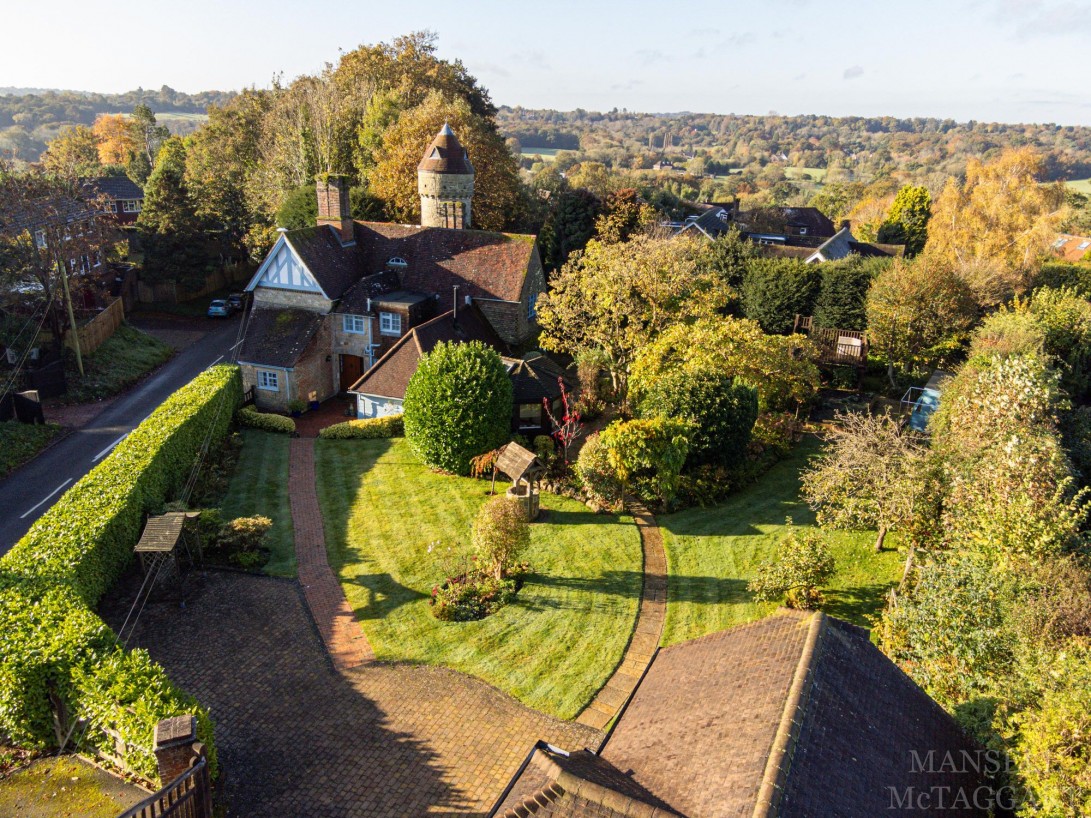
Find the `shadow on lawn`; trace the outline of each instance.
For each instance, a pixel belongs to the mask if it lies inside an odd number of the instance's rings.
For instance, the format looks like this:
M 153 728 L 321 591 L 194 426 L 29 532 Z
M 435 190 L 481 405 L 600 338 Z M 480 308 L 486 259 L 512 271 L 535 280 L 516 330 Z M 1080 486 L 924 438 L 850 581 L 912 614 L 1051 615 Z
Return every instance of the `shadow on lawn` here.
M 387 572 L 377 574 L 364 574 L 353 577 L 349 582 L 367 589 L 370 596 L 370 603 L 355 610 L 356 617 L 361 620 L 379 620 L 385 618 L 398 608 L 419 599 L 427 599 L 429 595 L 399 583 Z
M 826 603 L 823 607 L 824 612 L 831 616 L 846 620 L 864 627 L 871 627 L 874 620 L 884 608 L 888 591 L 897 583 L 876 583 L 841 589 L 824 589 Z
M 732 578 L 671 576 L 668 596 L 669 602 L 688 602 L 710 604 L 720 604 L 725 601 L 742 603 L 753 601 L 746 588 L 748 580 Z M 560 577 L 533 573 L 526 580 L 527 586 L 537 585 L 566 591 L 593 592 L 629 598 L 640 598 L 642 591 L 642 573 L 635 571 L 607 571 L 595 578 L 575 577 Z M 563 594 L 547 599 L 532 599 L 519 595 L 517 603 L 531 609 L 560 608 L 568 607 L 565 601 L 569 595 Z

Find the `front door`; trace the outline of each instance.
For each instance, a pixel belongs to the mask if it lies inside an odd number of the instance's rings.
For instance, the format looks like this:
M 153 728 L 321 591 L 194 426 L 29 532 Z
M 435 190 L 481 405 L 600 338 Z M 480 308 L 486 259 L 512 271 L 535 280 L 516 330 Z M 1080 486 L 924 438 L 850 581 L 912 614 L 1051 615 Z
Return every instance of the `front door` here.
M 363 373 L 363 358 L 359 356 L 354 355 L 340 354 L 340 391 L 344 392 L 351 388 L 360 378 Z

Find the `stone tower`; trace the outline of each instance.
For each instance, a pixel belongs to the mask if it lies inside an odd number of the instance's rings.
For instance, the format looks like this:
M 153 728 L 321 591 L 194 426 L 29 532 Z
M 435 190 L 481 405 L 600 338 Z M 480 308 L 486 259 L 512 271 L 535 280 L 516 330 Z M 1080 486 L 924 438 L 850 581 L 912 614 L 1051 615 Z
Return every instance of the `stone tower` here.
M 471 206 L 474 189 L 474 170 L 466 152 L 449 126 L 446 122 L 426 151 L 418 167 L 418 188 L 421 199 L 421 225 L 425 227 L 467 228 L 471 227 Z

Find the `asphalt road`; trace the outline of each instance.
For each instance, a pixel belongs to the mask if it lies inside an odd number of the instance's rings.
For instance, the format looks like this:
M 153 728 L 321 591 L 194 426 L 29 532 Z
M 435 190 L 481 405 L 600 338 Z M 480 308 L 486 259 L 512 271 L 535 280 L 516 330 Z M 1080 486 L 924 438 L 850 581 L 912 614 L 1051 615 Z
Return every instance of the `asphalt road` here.
M 212 364 L 231 357 L 231 349 L 235 342 L 240 318 L 236 316 L 225 321 L 199 340 L 185 348 L 158 370 L 108 407 L 86 426 L 68 436 L 0 482 L 0 555 L 4 554 L 67 489 L 110 453 L 113 447 L 152 412 L 169 395 Z

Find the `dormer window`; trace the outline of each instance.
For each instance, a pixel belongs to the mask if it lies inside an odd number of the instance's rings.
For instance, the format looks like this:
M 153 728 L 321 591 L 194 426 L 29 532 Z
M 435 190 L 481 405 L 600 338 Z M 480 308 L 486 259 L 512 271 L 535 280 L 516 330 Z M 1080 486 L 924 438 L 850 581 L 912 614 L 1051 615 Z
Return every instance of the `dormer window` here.
M 438 146 L 434 147 L 429 157 L 431 159 L 438 159 L 442 158 L 440 150 Z
M 389 259 L 387 263 L 388 267 L 403 269 L 408 268 L 408 262 L 402 257 L 395 256 Z
M 807 228 L 805 227 L 800 227 L 799 230 L 799 235 L 804 236 L 802 235 L 807 235 Z

